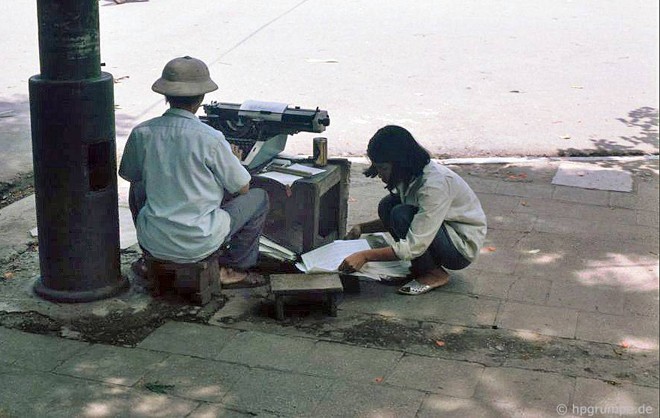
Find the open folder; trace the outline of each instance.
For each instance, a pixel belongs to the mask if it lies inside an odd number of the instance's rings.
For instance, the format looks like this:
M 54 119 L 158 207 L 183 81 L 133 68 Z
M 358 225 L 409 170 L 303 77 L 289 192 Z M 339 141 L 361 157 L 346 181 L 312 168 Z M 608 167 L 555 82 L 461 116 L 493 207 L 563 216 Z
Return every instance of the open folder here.
M 366 250 L 372 248 L 367 237 L 355 240 L 337 240 L 331 243 L 313 250 L 301 256 L 302 261 L 296 264 L 297 268 L 306 273 L 322 273 L 339 272 L 338 267 L 346 257 L 358 251 Z M 376 280 L 388 280 L 405 277 L 410 273 L 410 262 L 399 260 L 391 261 L 369 262 L 364 265 L 360 271 L 350 274 L 356 276 L 360 276 L 370 278 Z M 386 237 L 387 234 L 374 234 L 384 236 L 386 241 L 392 237 Z

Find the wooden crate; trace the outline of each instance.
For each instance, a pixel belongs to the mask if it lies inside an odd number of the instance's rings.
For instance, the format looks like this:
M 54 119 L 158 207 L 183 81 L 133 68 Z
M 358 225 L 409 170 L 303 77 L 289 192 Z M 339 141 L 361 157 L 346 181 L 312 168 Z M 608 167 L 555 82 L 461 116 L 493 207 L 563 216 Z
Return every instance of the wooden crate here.
M 345 236 L 348 210 L 348 199 L 350 175 L 350 161 L 343 159 L 334 159 L 325 167 L 326 172 L 311 177 L 298 180 L 289 188 L 271 179 L 253 176 L 251 187 L 263 188 L 268 194 L 271 208 L 266 221 L 264 235 L 275 242 L 299 254 L 307 252 Z

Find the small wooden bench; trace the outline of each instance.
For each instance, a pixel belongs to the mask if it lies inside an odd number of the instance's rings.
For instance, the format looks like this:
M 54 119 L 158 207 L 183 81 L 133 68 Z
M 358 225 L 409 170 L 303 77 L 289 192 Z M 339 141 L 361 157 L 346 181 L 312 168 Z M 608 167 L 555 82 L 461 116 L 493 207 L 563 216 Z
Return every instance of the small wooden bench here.
M 170 261 L 158 259 L 145 252 L 144 256 L 147 272 L 147 279 L 150 284 L 153 296 L 161 296 L 170 290 L 174 290 L 177 294 L 189 298 L 193 303 L 204 305 L 208 303 L 214 295 L 220 294 L 220 273 L 218 261 L 219 254 L 215 253 L 203 260 L 193 263 L 174 263 Z
M 276 319 L 280 320 L 284 320 L 284 297 L 289 296 L 298 296 L 308 294 L 325 294 L 326 307 L 330 316 L 337 316 L 337 304 L 336 298 L 338 294 L 343 292 L 343 286 L 338 274 L 272 274 L 270 278 L 271 292 L 275 298 Z

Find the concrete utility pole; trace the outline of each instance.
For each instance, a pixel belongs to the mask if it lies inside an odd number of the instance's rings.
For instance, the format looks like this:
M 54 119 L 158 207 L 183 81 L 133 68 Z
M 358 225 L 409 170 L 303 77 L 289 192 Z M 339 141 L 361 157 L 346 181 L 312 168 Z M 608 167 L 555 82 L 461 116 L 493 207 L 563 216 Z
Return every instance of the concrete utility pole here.
M 31 114 L 33 159 L 41 277 L 35 283 L 35 293 L 47 299 L 60 302 L 86 302 L 110 297 L 124 289 L 128 283 L 121 275 L 120 265 L 113 80 L 112 75 L 101 71 L 98 0 L 37 0 L 39 38 L 40 74 L 30 78 L 29 85 Z

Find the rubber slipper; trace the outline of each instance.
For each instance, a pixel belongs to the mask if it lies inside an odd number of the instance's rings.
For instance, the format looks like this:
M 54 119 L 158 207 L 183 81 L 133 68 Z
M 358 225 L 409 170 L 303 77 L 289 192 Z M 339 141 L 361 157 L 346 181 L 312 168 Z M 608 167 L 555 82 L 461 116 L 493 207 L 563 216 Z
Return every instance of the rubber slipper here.
M 428 292 L 436 288 L 434 287 L 420 283 L 416 280 L 412 280 L 397 290 L 399 293 L 409 295 L 420 295 Z
M 226 283 L 221 283 L 221 289 L 232 289 L 251 288 L 263 286 L 267 284 L 267 280 L 261 275 L 253 272 L 248 272 L 247 276 L 242 280 L 237 282 L 225 284 Z

